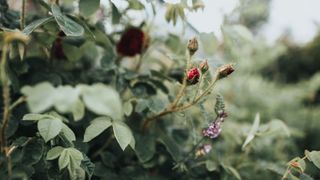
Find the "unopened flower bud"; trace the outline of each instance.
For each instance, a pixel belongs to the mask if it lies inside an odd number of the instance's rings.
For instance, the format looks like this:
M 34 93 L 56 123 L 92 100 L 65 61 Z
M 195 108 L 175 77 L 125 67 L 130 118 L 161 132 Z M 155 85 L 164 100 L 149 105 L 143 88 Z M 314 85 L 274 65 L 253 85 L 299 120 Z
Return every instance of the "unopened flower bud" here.
M 205 129 L 202 131 L 203 135 L 203 136 L 208 137 L 212 139 L 217 138 L 221 132 L 222 128 L 221 130 L 221 122 L 217 121 L 219 122 L 214 122 L 210 124 L 209 125 L 207 129 Z
M 191 55 L 192 56 L 198 49 L 198 42 L 196 38 L 195 37 L 189 40 L 187 48 L 188 48 L 190 56 Z
M 192 85 L 197 83 L 200 77 L 200 73 L 198 69 L 198 68 L 195 67 L 193 68 L 187 72 L 187 78 L 188 84 Z
M 203 73 L 207 72 L 209 68 L 208 61 L 206 60 L 204 61 L 199 64 L 199 68 L 201 72 L 202 73 Z
M 207 154 L 211 151 L 212 147 L 213 146 L 209 144 L 205 144 L 200 147 L 199 148 L 196 152 L 195 154 L 197 158 L 198 157 L 203 156 Z
M 233 64 L 227 64 L 219 68 L 218 73 L 219 71 L 219 79 L 225 78 L 226 77 L 232 73 L 233 72 L 234 72 Z

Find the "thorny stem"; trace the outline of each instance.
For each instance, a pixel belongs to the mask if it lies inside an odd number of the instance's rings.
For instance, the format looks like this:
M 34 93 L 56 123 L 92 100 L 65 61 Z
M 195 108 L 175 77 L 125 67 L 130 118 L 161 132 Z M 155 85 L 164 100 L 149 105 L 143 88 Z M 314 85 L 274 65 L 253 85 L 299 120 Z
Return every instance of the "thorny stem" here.
M 198 95 L 199 92 L 202 86 L 202 84 L 204 80 L 204 79 L 206 76 L 208 72 L 209 71 L 206 72 L 202 75 L 200 80 L 196 91 L 194 96 L 193 101 L 195 100 Z
M 187 60 L 185 74 L 183 81 L 182 87 L 181 87 L 179 92 L 171 106 L 171 108 L 175 108 L 179 102 L 179 101 L 183 95 L 185 90 L 187 86 L 187 72 L 190 67 L 191 61 L 191 56 L 189 51 L 187 51 L 186 56 L 187 56 Z
M 172 105 L 168 108 L 156 115 L 152 116 L 148 118 L 143 122 L 142 129 L 144 132 L 149 126 L 150 122 L 151 122 L 163 116 L 173 112 L 177 112 L 182 111 L 189 108 L 190 107 L 196 104 L 205 96 L 209 94 L 216 83 L 218 81 L 219 77 L 219 73 L 216 73 L 213 80 L 212 81 L 205 91 L 203 92 L 192 101 L 186 104 L 187 105 L 180 104 L 182 105 L 172 106 Z

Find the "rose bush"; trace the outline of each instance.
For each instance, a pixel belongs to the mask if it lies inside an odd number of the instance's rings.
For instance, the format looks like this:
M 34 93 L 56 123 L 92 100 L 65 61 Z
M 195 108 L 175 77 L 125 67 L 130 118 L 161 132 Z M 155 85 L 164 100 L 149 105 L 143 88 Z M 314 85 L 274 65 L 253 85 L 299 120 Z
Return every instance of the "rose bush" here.
M 193 33 L 187 38 L 170 33 L 162 36 L 156 33 L 157 29 L 147 17 L 137 24 L 130 16 L 130 12 L 152 13 L 155 17 L 159 6 L 167 9 L 162 18 L 175 25 L 187 21 L 185 13 L 205 7 L 201 0 L 196 0 L 189 3 L 166 4 L 161 1 L 148 1 L 143 3 L 137 0 L 129 0 L 125 9 L 112 1 L 108 1 L 106 6 L 101 5 L 99 0 L 55 0 L 51 1 L 33 0 L 11 1 L 10 9 L 7 1 L 3 0 L 0 2 L 1 46 L 1 96 L 2 116 L 0 135 L 1 150 L 0 165 L 0 179 L 227 179 L 290 178 L 298 177 L 311 178 L 305 171 L 305 160 L 309 159 L 315 166 L 319 168 L 319 151 L 306 151 L 306 156 L 289 161 L 287 150 L 292 154 L 295 149 L 294 139 L 288 139 L 289 134 L 297 138 L 302 133 L 294 128 L 288 128 L 282 120 L 261 121 L 258 107 L 250 98 L 244 103 L 253 104 L 252 113 L 242 110 L 240 106 L 248 94 L 241 94 L 245 89 L 239 88 L 240 84 L 248 83 L 248 87 L 259 80 L 258 76 L 247 75 L 250 70 L 254 71 L 262 67 L 252 67 L 242 60 L 246 58 L 250 60 L 262 53 L 268 57 L 274 57 L 279 54 L 271 52 L 265 44 L 255 46 L 251 32 L 243 25 L 227 25 L 223 27 L 223 40 L 219 40 L 211 33 Z M 251 117 L 256 114 L 253 124 L 241 122 L 241 118 Z M 275 107 L 282 107 L 281 98 L 276 98 Z M 269 89 L 269 84 L 264 84 L 263 90 Z M 237 59 L 237 66 L 229 59 Z M 262 117 L 275 118 L 262 113 Z M 264 94 L 254 95 L 259 99 Z M 270 108 L 270 114 L 274 114 L 274 109 Z

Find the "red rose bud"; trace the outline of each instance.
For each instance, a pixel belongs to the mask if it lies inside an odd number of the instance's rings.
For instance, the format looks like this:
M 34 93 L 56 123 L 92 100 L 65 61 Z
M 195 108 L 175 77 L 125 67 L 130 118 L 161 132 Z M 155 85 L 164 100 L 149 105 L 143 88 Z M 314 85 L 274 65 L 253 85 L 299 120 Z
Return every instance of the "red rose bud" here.
M 138 54 L 141 54 L 147 47 L 149 43 L 149 37 L 141 30 L 138 28 L 132 27 L 125 30 L 125 31 L 122 35 L 119 42 L 117 43 L 116 48 L 118 54 L 125 56 L 134 56 Z
M 198 49 L 198 42 L 196 38 L 195 37 L 189 40 L 187 48 L 188 48 L 190 56 L 191 55 L 192 56 Z
M 200 73 L 198 69 L 199 68 L 194 67 L 196 68 L 193 68 L 187 72 L 187 78 L 188 84 L 192 85 L 197 83 L 200 77 Z
M 208 71 L 209 67 L 207 60 L 204 61 L 199 64 L 199 68 L 202 74 L 203 72 L 203 74 Z
M 226 77 L 232 73 L 233 72 L 234 72 L 233 64 L 226 64 L 219 68 L 218 73 L 219 71 L 219 79 L 225 78 Z

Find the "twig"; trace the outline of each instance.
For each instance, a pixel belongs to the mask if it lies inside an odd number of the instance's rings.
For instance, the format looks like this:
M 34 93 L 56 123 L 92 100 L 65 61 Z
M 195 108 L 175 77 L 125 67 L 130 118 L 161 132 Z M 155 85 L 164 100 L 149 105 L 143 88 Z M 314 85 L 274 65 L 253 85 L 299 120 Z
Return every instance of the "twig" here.
M 26 97 L 24 96 L 21 97 L 11 104 L 10 109 L 11 111 L 16 107 L 22 103 L 26 101 Z
M 190 67 L 191 61 L 191 56 L 189 51 L 188 50 L 186 54 L 187 56 L 187 60 L 185 74 L 183 81 L 182 87 L 181 87 L 179 92 L 171 106 L 171 108 L 175 108 L 179 102 L 179 101 L 183 95 L 184 92 L 187 86 L 187 72 Z
M 195 93 L 193 100 L 194 101 L 198 95 L 199 92 L 202 86 L 202 84 L 204 80 L 204 79 L 208 73 L 208 71 L 206 72 L 202 75 L 198 85 L 198 87 Z
M 143 122 L 142 129 L 144 132 L 149 126 L 150 122 L 151 122 L 163 116 L 173 112 L 177 112 L 182 111 L 198 103 L 202 98 L 210 93 L 215 84 L 218 80 L 219 78 L 218 73 L 217 73 L 214 78 L 210 85 L 207 88 L 204 92 L 195 98 L 194 99 L 194 100 L 185 105 L 175 106 L 171 106 L 158 114 L 148 118 Z
M 2 55 L 1 60 L 1 75 L 3 102 L 3 106 L 4 106 L 3 110 L 3 114 L 2 125 L 0 130 L 1 150 L 4 153 L 7 142 L 6 144 L 6 135 L 5 133 L 7 125 L 8 125 L 10 113 L 10 90 L 9 83 L 6 70 L 6 61 L 7 51 L 8 45 L 5 43 L 3 47 Z

